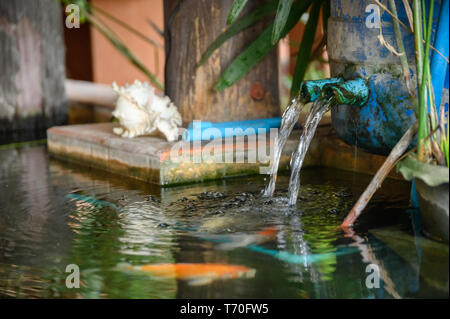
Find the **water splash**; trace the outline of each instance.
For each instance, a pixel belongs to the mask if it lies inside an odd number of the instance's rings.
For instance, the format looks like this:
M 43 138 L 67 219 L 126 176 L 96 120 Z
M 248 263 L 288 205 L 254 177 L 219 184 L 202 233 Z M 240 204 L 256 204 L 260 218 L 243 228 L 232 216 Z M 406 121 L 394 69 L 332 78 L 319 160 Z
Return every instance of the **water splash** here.
M 282 151 L 285 145 L 287 140 L 293 129 L 305 104 L 298 98 L 294 98 L 286 109 L 282 117 L 282 123 L 280 129 L 279 134 L 275 143 L 274 156 L 273 163 L 271 167 L 270 175 L 271 175 L 269 183 L 266 187 L 264 192 L 264 196 L 272 197 L 274 192 L 277 178 L 277 174 Z
M 295 205 L 297 201 L 298 193 L 300 185 L 300 173 L 303 163 L 306 154 L 316 130 L 319 123 L 324 115 L 331 107 L 333 99 L 332 98 L 324 101 L 320 99 L 314 102 L 308 114 L 297 150 L 293 153 L 291 161 L 291 176 L 289 186 L 289 205 Z
M 291 175 L 289 187 L 289 198 L 288 203 L 290 207 L 296 205 L 300 183 L 300 173 L 306 153 L 307 152 L 318 125 L 323 116 L 335 104 L 361 106 L 367 103 L 369 95 L 369 90 L 363 78 L 345 81 L 339 78 L 333 78 L 324 80 L 312 81 L 307 81 L 302 84 L 299 97 L 293 100 L 283 115 L 282 125 L 280 129 L 280 134 L 275 144 L 275 154 L 273 164 L 271 168 L 271 176 L 270 181 L 264 192 L 265 196 L 273 196 L 277 175 L 278 168 L 282 150 L 304 104 L 302 101 L 312 101 L 313 103 L 307 117 L 297 150 L 292 154 L 291 163 Z

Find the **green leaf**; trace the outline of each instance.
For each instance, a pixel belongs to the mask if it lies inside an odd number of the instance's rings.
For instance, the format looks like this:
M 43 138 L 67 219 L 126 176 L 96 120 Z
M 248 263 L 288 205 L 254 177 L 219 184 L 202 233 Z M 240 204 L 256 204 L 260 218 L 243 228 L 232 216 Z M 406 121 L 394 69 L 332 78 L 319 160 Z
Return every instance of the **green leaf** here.
M 229 25 L 233 23 L 237 18 L 245 6 L 247 2 L 247 0 L 235 0 L 233 3 L 228 16 L 227 23 Z
M 90 15 L 86 13 L 86 17 L 90 24 L 96 28 L 100 33 L 104 35 L 107 40 L 123 55 L 134 65 L 149 78 L 149 79 L 159 90 L 164 90 L 164 86 L 160 83 L 156 76 L 148 70 L 145 66 L 131 51 L 122 41 L 109 31 L 109 29 L 102 25 L 96 22 Z
M 272 33 L 273 21 L 263 32 L 260 36 L 251 43 L 249 47 L 242 52 L 222 74 L 219 80 L 215 86 L 215 90 L 222 91 L 235 83 L 249 72 L 275 45 L 270 42 Z M 281 35 L 282 38 L 291 30 L 298 21 L 303 13 L 308 9 L 313 0 L 303 0 L 301 1 L 296 1 L 293 5 L 286 24 Z
M 410 181 L 415 178 L 420 179 L 428 185 L 434 187 L 449 182 L 449 168 L 444 166 L 433 165 L 421 162 L 412 156 L 408 156 L 397 164 L 397 169 L 403 176 L 406 180 Z
M 277 6 L 277 0 L 272 0 L 243 17 L 234 23 L 213 42 L 208 48 L 205 52 L 196 66 L 197 68 L 206 62 L 214 52 L 216 50 L 224 43 L 229 39 L 243 30 L 259 21 L 264 17 L 274 12 Z
M 293 79 L 293 84 L 291 88 L 291 96 L 295 95 L 299 92 L 301 83 L 303 80 L 308 66 L 315 35 L 319 17 L 320 13 L 320 9 L 323 1 L 315 1 L 311 10 L 309 18 L 305 28 L 301 44 L 297 58 L 296 68 L 295 69 Z
M 80 14 L 83 19 L 85 19 L 103 35 L 111 44 L 135 66 L 148 77 L 151 82 L 160 90 L 164 90 L 163 84 L 159 81 L 155 75 L 148 70 L 145 66 L 131 51 L 115 34 L 106 24 L 102 23 L 98 23 L 97 21 L 101 22 L 100 18 L 92 13 L 92 8 L 87 0 L 60 0 L 61 3 L 66 4 L 75 4 L 79 6 L 80 10 Z
M 271 40 L 272 44 L 275 44 L 280 40 L 283 29 L 286 24 L 292 5 L 292 0 L 279 0 L 279 2 L 274 24 L 272 35 L 272 39 Z

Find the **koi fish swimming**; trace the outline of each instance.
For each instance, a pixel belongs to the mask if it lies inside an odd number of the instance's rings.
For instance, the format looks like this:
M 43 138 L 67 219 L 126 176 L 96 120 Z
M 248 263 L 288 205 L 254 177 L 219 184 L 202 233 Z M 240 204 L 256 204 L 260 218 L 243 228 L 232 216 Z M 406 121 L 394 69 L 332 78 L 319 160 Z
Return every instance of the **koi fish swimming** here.
M 263 244 L 267 242 L 275 240 L 278 233 L 278 226 L 271 226 L 273 227 L 268 227 L 255 234 L 241 234 L 219 235 L 213 235 L 201 234 L 201 238 L 204 240 L 218 243 L 215 249 L 225 250 L 229 250 L 246 247 L 252 245 L 256 245 Z
M 151 264 L 139 266 L 125 266 L 125 269 L 147 273 L 153 276 L 161 278 L 172 278 L 187 281 L 190 286 L 197 286 L 209 284 L 216 280 L 223 280 L 241 278 L 254 278 L 256 270 L 244 266 L 236 265 L 219 264 L 209 263 L 202 264 L 198 263 L 184 263 L 172 264 L 167 263 L 163 264 Z
M 347 247 L 328 253 L 305 254 L 299 255 L 288 252 L 265 248 L 259 245 L 275 240 L 279 232 L 279 227 L 273 226 L 265 228 L 254 234 L 212 234 L 199 232 L 184 225 L 174 225 L 174 229 L 185 231 L 205 241 L 216 243 L 215 248 L 219 250 L 231 250 L 239 248 L 245 248 L 255 252 L 271 256 L 279 260 L 293 264 L 317 263 L 326 260 L 335 258 L 336 256 L 357 253 L 357 249 L 353 247 Z M 172 269 L 174 267 L 172 271 L 172 278 L 183 279 L 188 280 L 191 285 L 196 285 L 207 284 L 217 279 L 227 279 L 227 276 L 214 275 L 210 276 L 198 274 L 197 276 L 192 276 L 192 279 L 186 279 L 185 277 L 176 275 L 176 265 L 196 265 L 194 264 L 161 264 L 159 265 L 151 265 L 150 269 L 154 267 L 157 269 Z M 123 208 L 111 203 L 99 200 L 89 196 L 72 193 L 66 195 L 67 198 L 79 200 L 89 203 L 98 207 L 107 206 L 123 212 Z M 134 269 L 139 268 L 127 265 L 127 269 Z M 220 266 L 232 267 L 232 265 L 222 265 Z M 200 271 L 205 267 L 199 267 Z M 184 266 L 188 268 L 192 266 Z M 151 272 L 151 270 L 146 271 Z

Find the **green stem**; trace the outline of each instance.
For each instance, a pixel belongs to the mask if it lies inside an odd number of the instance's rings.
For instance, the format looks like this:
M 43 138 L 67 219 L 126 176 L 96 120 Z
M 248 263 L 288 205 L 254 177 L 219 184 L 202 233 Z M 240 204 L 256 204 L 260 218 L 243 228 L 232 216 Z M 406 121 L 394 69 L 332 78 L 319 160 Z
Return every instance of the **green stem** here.
M 409 66 L 405 49 L 403 39 L 398 20 L 398 15 L 395 0 L 389 0 L 389 5 L 391 9 L 394 16 L 392 20 L 394 29 L 394 33 L 397 45 L 397 49 L 400 56 L 400 60 L 403 72 L 403 76 L 410 95 L 414 95 L 411 88 L 410 78 L 411 74 L 410 73 Z
M 427 24 L 426 11 L 426 7 L 425 0 L 422 0 L 422 7 L 421 5 L 422 11 L 422 20 L 423 34 L 425 40 L 426 38 L 427 34 Z
M 419 121 L 418 140 L 419 160 L 424 161 L 424 143 L 422 143 L 423 139 L 427 136 L 428 127 L 427 124 L 428 114 L 428 109 L 425 97 L 426 97 L 426 92 L 428 77 L 428 71 L 423 73 L 422 81 L 420 82 L 419 101 Z M 429 56 L 432 25 L 434 2 L 434 0 L 430 0 L 430 4 L 428 21 L 428 25 L 426 30 L 425 52 L 423 56 L 423 67 L 429 65 Z M 418 0 L 415 0 L 414 3 L 418 2 Z M 415 23 L 415 27 L 419 23 Z M 415 29 L 416 32 L 419 29 Z M 417 13 L 415 11 L 415 16 Z M 425 69 L 428 70 L 428 68 Z
M 431 130 L 434 130 L 436 127 L 436 119 L 438 119 L 434 116 L 436 115 L 434 104 L 434 93 L 432 85 L 430 68 L 430 64 L 423 64 L 424 70 L 426 74 L 426 87 L 427 85 L 426 91 L 428 94 L 428 105 L 430 105 L 430 114 L 431 126 Z M 432 30 L 428 28 L 427 27 L 426 9 L 426 5 L 425 0 L 422 0 L 422 9 L 423 25 L 423 29 L 424 37 L 426 40 L 428 32 L 432 33 Z M 430 46 L 431 48 L 431 43 Z
M 422 17 L 421 10 L 421 5 L 419 0 L 413 0 L 413 13 L 414 33 L 415 43 L 416 57 L 417 79 L 418 87 L 422 86 L 421 85 L 423 72 L 423 55 L 422 36 L 423 32 L 422 31 L 422 26 L 421 21 Z

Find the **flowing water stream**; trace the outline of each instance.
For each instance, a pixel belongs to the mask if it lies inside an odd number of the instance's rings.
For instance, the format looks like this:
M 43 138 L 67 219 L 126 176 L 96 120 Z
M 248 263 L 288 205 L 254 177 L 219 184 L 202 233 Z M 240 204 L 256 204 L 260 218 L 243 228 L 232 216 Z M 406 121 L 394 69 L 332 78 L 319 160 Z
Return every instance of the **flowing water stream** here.
M 314 102 L 307 116 L 297 150 L 292 154 L 291 163 L 291 176 L 289 186 L 289 199 L 288 203 L 291 207 L 296 204 L 300 185 L 300 173 L 304 159 L 316 130 L 323 116 L 330 108 L 333 103 L 333 99 L 325 101 L 318 99 Z M 294 98 L 283 114 L 283 118 L 279 134 L 274 147 L 274 156 L 273 163 L 270 174 L 271 176 L 269 182 L 264 191 L 264 196 L 272 197 L 274 193 L 278 169 L 282 150 L 285 145 L 288 138 L 305 104 L 301 102 L 298 98 Z
M 298 193 L 300 185 L 300 173 L 305 156 L 309 148 L 312 139 L 316 131 L 317 127 L 323 116 L 330 108 L 333 102 L 332 99 L 325 101 L 318 99 L 313 104 L 308 114 L 299 143 L 297 150 L 293 153 L 291 161 L 291 176 L 289 186 L 289 205 L 295 205 L 297 201 Z
M 271 177 L 269 183 L 266 187 L 264 192 L 264 196 L 272 197 L 274 193 L 278 170 L 281 154 L 286 142 L 294 127 L 304 106 L 304 102 L 301 102 L 299 98 L 294 98 L 288 106 L 283 114 L 282 118 L 282 122 L 278 136 L 275 144 L 273 164 L 270 173 Z

